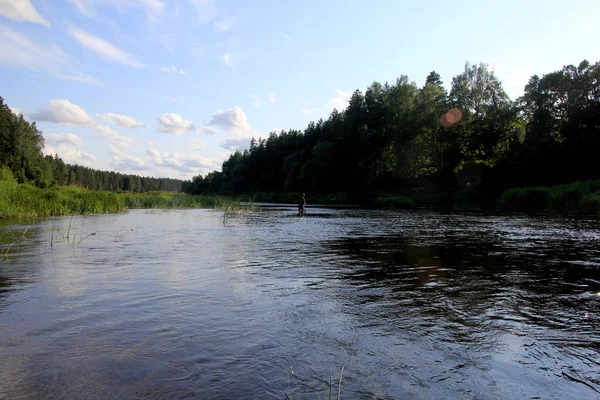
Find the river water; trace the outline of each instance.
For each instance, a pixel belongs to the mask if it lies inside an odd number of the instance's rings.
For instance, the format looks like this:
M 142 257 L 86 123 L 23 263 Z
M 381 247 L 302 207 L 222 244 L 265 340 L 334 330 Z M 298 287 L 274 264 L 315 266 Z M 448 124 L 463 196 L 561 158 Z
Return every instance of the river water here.
M 271 207 L 237 215 L 205 210 L 161 211 L 137 210 L 117 215 L 99 215 L 1 223 L 0 237 L 0 399 L 286 399 L 329 399 L 330 385 L 335 399 L 343 366 L 341 397 L 348 399 L 533 399 L 600 399 L 600 221 L 478 214 L 310 208 L 307 217 L 297 218 L 293 208 Z

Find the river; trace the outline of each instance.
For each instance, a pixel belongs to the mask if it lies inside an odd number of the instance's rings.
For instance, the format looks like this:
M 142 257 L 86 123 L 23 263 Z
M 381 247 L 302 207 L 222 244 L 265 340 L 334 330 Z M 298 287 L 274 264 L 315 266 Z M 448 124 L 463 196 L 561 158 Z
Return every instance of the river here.
M 342 399 L 533 399 L 600 399 L 600 232 L 598 220 L 419 211 L 382 211 L 309 207 L 307 216 L 299 219 L 292 207 L 267 207 L 255 212 L 232 214 L 206 210 L 133 210 L 119 215 L 98 215 L 0 223 L 0 399 L 286 399 L 328 399 L 331 379 L 334 399 L 337 395 L 339 376 L 343 366 Z

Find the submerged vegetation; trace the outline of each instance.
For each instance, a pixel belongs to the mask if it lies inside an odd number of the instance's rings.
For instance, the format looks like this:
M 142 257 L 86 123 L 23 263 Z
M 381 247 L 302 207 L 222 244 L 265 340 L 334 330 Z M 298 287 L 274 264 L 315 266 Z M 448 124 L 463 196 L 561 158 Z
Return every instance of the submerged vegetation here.
M 0 218 L 39 217 L 79 214 L 112 213 L 120 212 L 132 208 L 159 208 L 163 209 L 182 208 L 212 208 L 227 211 L 239 210 L 248 208 L 240 205 L 238 201 L 220 196 L 197 196 L 180 193 L 155 192 L 139 193 L 96 191 L 72 187 L 56 187 L 44 189 L 26 184 L 19 184 L 13 181 L 0 180 Z

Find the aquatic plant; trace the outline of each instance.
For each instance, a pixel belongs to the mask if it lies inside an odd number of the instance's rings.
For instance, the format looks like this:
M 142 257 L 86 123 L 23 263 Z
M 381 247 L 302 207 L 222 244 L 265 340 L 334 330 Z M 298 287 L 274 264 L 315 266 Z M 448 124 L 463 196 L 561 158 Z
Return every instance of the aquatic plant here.
M 116 213 L 132 208 L 169 209 L 198 208 L 208 208 L 226 211 L 247 211 L 254 208 L 241 205 L 239 201 L 221 196 L 202 196 L 179 193 L 158 192 L 138 193 L 95 191 L 71 187 L 56 187 L 44 189 L 26 184 L 18 184 L 13 181 L 0 181 L 0 218 L 42 217 L 81 214 Z

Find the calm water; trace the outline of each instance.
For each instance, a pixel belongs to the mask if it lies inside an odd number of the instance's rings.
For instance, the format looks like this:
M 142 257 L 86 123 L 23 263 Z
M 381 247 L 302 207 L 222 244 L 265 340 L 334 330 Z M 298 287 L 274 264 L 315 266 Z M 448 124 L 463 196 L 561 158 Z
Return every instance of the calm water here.
M 0 225 L 0 398 L 131 399 L 235 399 L 329 398 L 330 372 L 336 378 L 344 366 L 342 398 L 419 399 L 461 398 L 486 399 L 600 399 L 600 221 L 417 212 L 311 209 L 308 217 L 297 218 L 293 208 L 268 208 L 242 216 L 202 210 L 162 212 L 138 210 L 119 215 L 69 217 L 25 223 Z

